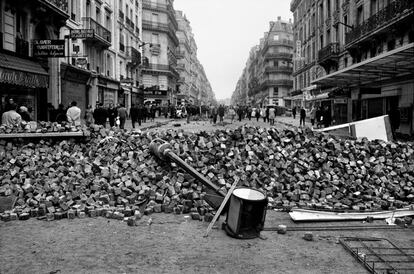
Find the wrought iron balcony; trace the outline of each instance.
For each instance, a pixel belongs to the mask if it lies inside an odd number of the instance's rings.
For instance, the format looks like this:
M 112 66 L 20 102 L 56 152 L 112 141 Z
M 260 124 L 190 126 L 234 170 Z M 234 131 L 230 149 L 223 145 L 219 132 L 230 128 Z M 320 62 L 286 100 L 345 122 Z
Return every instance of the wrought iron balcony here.
M 293 68 L 292 67 L 284 66 L 277 67 L 275 66 L 268 66 L 266 67 L 265 68 L 265 73 L 279 73 L 292 74 L 293 70 Z
M 350 31 L 345 34 L 345 43 L 347 48 L 353 45 L 358 42 L 368 39 L 368 38 L 381 30 L 384 32 L 391 26 L 398 22 L 405 19 L 414 13 L 414 1 L 410 0 L 395 0 L 374 15 L 370 17 L 361 24 L 356 26 Z
M 138 66 L 141 62 L 141 53 L 135 48 L 131 46 L 128 46 L 127 49 L 126 54 L 128 58 L 128 64 L 134 67 Z
M 168 73 L 173 75 L 177 77 L 178 79 L 179 75 L 178 72 L 176 70 L 173 66 L 169 65 L 159 64 L 147 63 L 149 64 L 144 64 L 142 68 L 143 71 L 152 72 L 157 72 L 161 74 L 164 73 Z
M 264 51 L 266 51 L 268 47 L 273 46 L 289 46 L 293 48 L 294 44 L 292 40 L 284 39 L 282 40 L 267 40 L 264 45 Z
M 325 68 L 329 70 L 330 66 L 337 66 L 339 58 L 340 48 L 339 43 L 331 43 L 320 50 L 319 49 L 318 56 L 318 64 Z
M 111 44 L 111 31 L 110 31 L 103 26 L 101 24 L 89 17 L 83 17 L 82 19 L 84 24 L 84 28 L 87 29 L 92 29 L 94 32 L 93 38 L 87 38 L 86 41 L 90 41 L 99 43 L 105 47 L 109 47 Z
M 266 59 L 264 60 L 274 59 L 291 60 L 292 60 L 293 56 L 293 53 L 284 53 L 286 52 L 280 53 L 271 53 L 267 52 L 264 57 Z
M 179 44 L 179 41 L 176 35 L 176 32 L 171 24 L 160 23 L 158 22 L 154 22 L 147 20 L 143 20 L 142 23 L 142 27 L 144 30 L 157 31 L 163 32 L 167 33 L 171 40 L 177 45 Z
M 69 18 L 68 4 L 68 0 L 39 0 L 39 1 L 47 6 L 52 10 L 58 13 L 64 17 Z
M 280 79 L 278 80 L 266 80 L 262 83 L 261 87 L 264 88 L 278 86 L 289 86 L 287 87 L 293 86 L 293 80 L 284 79 Z
M 318 63 L 322 62 L 327 59 L 337 59 L 340 51 L 339 43 L 331 43 L 329 44 L 320 50 L 319 49 L 318 56 Z

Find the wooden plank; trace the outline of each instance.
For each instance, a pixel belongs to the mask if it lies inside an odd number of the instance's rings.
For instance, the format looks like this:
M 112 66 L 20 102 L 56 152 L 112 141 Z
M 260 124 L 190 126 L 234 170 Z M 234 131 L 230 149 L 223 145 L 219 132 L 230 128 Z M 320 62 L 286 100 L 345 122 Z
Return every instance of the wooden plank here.
M 209 225 L 205 234 L 204 237 L 208 237 L 208 235 L 214 224 L 217 220 L 225 206 L 227 202 L 234 190 L 238 183 L 240 179 L 238 176 L 235 176 L 234 178 L 235 180 L 233 184 L 226 195 L 223 201 L 215 215 L 213 219 Z
M 391 217 L 397 218 L 414 215 L 414 210 L 410 208 L 397 209 L 392 211 L 390 210 L 386 211 L 366 212 L 334 212 L 324 211 L 308 210 L 304 209 L 294 208 L 289 214 L 294 221 L 329 221 L 352 220 L 363 220 L 368 217 L 372 217 L 374 219 L 385 219 Z

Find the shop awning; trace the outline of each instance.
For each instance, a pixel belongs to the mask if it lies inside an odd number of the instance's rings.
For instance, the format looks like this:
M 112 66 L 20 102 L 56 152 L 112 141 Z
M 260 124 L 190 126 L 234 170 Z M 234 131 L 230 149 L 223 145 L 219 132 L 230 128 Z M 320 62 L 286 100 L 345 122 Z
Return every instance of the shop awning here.
M 33 61 L 1 53 L 0 52 L 0 82 L 5 83 L 23 86 L 33 88 L 48 88 L 48 74 L 43 67 L 39 64 Z
M 408 79 L 412 79 L 414 76 L 414 42 L 374 57 L 328 75 L 318 78 L 311 82 L 313 84 L 332 86 L 348 87 L 372 85 L 383 83 L 397 78 Z

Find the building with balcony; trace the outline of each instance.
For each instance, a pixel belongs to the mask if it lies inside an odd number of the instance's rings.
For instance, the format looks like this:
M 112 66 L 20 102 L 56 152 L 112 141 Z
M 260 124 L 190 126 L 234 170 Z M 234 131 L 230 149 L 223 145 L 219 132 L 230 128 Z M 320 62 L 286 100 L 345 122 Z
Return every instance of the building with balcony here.
M 315 54 L 316 60 L 315 68 L 308 82 L 298 78 L 297 87 L 305 91 L 304 97 L 305 101 L 319 102 L 330 108 L 333 119 L 337 124 L 345 122 L 369 118 L 389 113 L 400 113 L 400 125 L 397 131 L 404 134 L 413 134 L 414 74 L 414 2 L 402 0 L 374 0 L 300 1 L 291 2 L 291 9 L 295 17 L 295 36 L 297 44 L 301 44 L 301 56 L 308 57 L 302 41 L 315 40 L 316 47 Z M 318 20 L 311 21 L 310 27 L 306 27 L 306 18 L 313 18 L 313 13 Z M 300 68 L 295 69 L 296 76 L 300 76 L 307 71 Z M 315 29 L 315 38 L 309 38 L 309 29 Z
M 272 104 L 280 106 L 290 106 L 291 102 L 290 92 L 293 86 L 293 80 L 292 76 L 293 68 L 292 60 L 293 54 L 293 38 L 292 23 L 282 20 L 280 16 L 276 21 L 270 23 L 269 31 L 265 33 L 258 46 L 253 47 L 250 52 L 248 60 L 231 99 L 234 104 L 251 104 L 257 106 Z
M 178 24 L 176 19 L 172 0 L 142 0 L 142 39 L 145 44 L 142 48 L 144 61 L 141 68 L 142 82 L 145 100 L 161 104 L 165 104 L 174 103 L 175 97 L 177 93 L 177 87 L 179 79 L 179 74 L 176 67 L 177 63 L 177 58 L 176 54 L 179 43 L 176 33 L 178 28 Z
M 203 67 L 197 57 L 197 46 L 192 31 L 189 20 L 185 16 L 182 11 L 176 11 L 176 17 L 178 24 L 177 36 L 179 41 L 179 46 L 177 50 L 177 69 L 180 75 L 179 88 L 180 93 L 178 97 L 177 104 L 179 104 L 185 101 L 200 105 L 208 105 L 214 103 L 214 95 Z
M 59 85 L 58 77 L 59 73 L 59 67 L 58 58 L 47 58 L 39 55 L 39 51 L 35 52 L 30 45 L 45 43 L 45 41 L 41 42 L 38 40 L 54 40 L 59 38 L 58 35 L 60 28 L 65 25 L 66 20 L 69 18 L 68 1 L 62 0 L 58 1 L 54 0 L 12 1 L 0 0 L 0 7 L 0 113 L 4 111 L 5 105 L 11 97 L 19 106 L 25 106 L 32 110 L 32 113 L 35 119 L 48 120 L 47 102 L 57 103 L 59 99 L 56 90 Z M 62 46 L 57 46 L 60 50 Z M 42 54 L 47 54 L 44 50 Z
M 143 103 L 143 92 L 139 87 L 141 84 L 140 68 L 142 57 L 141 58 L 142 32 L 142 0 L 116 0 L 114 8 L 115 20 L 115 40 L 114 47 L 116 55 L 116 77 L 120 82 L 120 91 L 119 89 L 117 104 L 124 104 L 129 109 L 132 104 L 136 104 Z

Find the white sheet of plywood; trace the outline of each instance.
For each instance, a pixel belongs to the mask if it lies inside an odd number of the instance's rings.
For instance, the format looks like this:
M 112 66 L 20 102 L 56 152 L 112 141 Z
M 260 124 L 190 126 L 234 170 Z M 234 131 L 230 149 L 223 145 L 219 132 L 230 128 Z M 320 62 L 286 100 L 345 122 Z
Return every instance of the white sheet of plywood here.
M 340 130 L 347 129 L 349 136 L 360 138 L 366 137 L 369 140 L 373 140 L 377 139 L 387 141 L 392 141 L 392 135 L 390 131 L 389 123 L 389 119 L 388 115 L 383 115 L 385 116 L 380 116 L 373 118 L 363 120 L 344 124 L 334 126 L 315 130 L 321 132 L 331 132 L 333 133 Z M 354 128 L 354 131 L 352 132 L 351 128 Z

